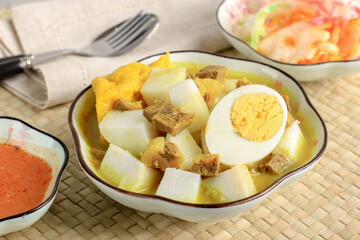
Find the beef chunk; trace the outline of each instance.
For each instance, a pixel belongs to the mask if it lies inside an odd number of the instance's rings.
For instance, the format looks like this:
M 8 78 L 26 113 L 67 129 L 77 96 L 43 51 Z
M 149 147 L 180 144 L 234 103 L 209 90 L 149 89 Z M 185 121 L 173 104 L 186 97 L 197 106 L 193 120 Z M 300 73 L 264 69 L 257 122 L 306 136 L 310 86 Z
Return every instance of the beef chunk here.
M 280 174 L 286 169 L 290 167 L 293 163 L 291 160 L 282 154 L 278 153 L 272 153 L 270 154 L 269 154 L 265 161 L 259 164 L 258 166 L 254 167 L 255 172 L 256 171 L 261 172 L 265 171 L 270 173 L 279 175 Z
M 236 88 L 242 87 L 243 86 L 251 84 L 251 82 L 246 78 L 241 78 L 243 79 L 239 79 L 236 83 Z
M 295 119 L 290 113 L 289 111 L 287 114 L 287 118 L 286 127 L 289 127 L 295 120 Z
M 208 104 L 213 103 L 214 100 L 212 98 L 210 94 L 211 93 L 205 92 L 203 96 L 203 98 L 206 104 L 207 103 Z
M 190 125 L 192 120 L 195 116 L 192 114 L 184 113 L 182 112 L 172 104 L 165 101 L 159 101 L 154 104 L 144 109 L 143 114 L 149 121 L 153 123 L 154 127 L 161 132 L 165 132 L 175 136 Z
M 290 112 L 291 113 L 290 100 L 288 95 L 282 95 L 283 98 L 286 104 L 288 112 Z
M 145 150 L 145 151 L 140 160 L 146 165 L 150 167 L 160 169 L 164 172 L 167 167 L 177 168 L 180 167 L 184 160 L 183 156 L 180 151 L 178 147 L 175 143 L 165 141 L 165 137 L 157 137 L 149 142 Z
M 150 122 L 153 122 L 153 116 L 157 114 L 168 114 L 173 112 L 178 109 L 170 103 L 166 101 L 158 101 L 154 104 L 149 106 L 144 109 L 143 114 Z
M 219 154 L 201 154 L 197 156 L 193 159 L 194 165 L 193 163 L 192 172 L 199 174 L 203 176 L 208 177 L 214 176 L 218 174 L 220 170 Z
M 105 151 L 94 148 L 91 148 L 90 151 L 91 155 L 96 159 L 98 160 L 102 160 L 103 159 L 105 155 Z
M 156 114 L 153 118 L 153 123 L 155 128 L 161 132 L 165 132 L 169 133 L 174 136 L 175 136 L 180 133 L 183 129 L 187 128 L 191 123 L 194 116 L 193 114 L 183 113 L 179 111 L 174 111 L 174 112 L 167 114 Z
M 141 101 L 133 102 L 129 101 L 122 97 L 120 97 L 115 103 L 115 108 L 122 111 L 131 110 L 138 110 L 142 109 L 142 105 Z
M 287 116 L 287 120 L 286 127 L 289 127 L 295 120 L 295 119 L 292 115 L 291 113 L 290 100 L 288 96 L 289 95 L 282 95 L 283 98 L 286 104 L 288 112 Z
M 183 156 L 175 143 L 165 141 L 165 143 L 164 147 L 161 152 L 160 150 L 158 153 L 157 157 L 154 158 L 152 162 L 154 168 L 158 168 L 162 170 L 162 171 L 166 171 L 164 170 L 169 167 L 174 168 L 179 168 L 181 164 L 182 164 L 184 160 Z
M 223 66 L 217 65 L 210 65 L 200 70 L 196 75 L 196 77 L 203 78 L 208 78 L 215 79 L 222 83 L 225 82 L 227 70 L 227 68 Z
M 194 76 L 190 73 L 186 73 L 186 78 L 184 79 L 194 79 Z
M 178 162 L 175 164 L 171 164 L 173 165 L 168 167 L 179 167 L 183 161 L 183 157 L 178 147 L 175 143 L 165 141 L 165 144 L 163 152 L 161 155 L 161 157 L 169 163 L 171 163 Z

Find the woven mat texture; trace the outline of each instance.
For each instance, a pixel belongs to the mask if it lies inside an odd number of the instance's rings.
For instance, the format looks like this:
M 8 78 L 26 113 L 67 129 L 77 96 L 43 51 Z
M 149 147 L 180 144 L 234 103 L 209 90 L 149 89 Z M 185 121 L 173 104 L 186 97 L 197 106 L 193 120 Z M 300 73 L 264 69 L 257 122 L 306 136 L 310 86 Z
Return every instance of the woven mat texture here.
M 217 223 L 191 223 L 163 215 L 137 211 L 123 206 L 108 197 L 92 184 L 79 167 L 67 121 L 69 103 L 46 110 L 38 110 L 0 87 L 0 115 L 10 116 L 19 118 L 38 128 L 58 137 L 68 146 L 70 153 L 69 164 L 61 182 L 59 191 L 54 203 L 44 217 L 29 228 L 0 237 L 0 240 L 11 239 L 179 239 L 352 239 L 360 239 L 360 73 L 358 75 L 302 84 L 313 104 L 325 121 L 328 129 L 329 139 L 327 150 L 321 160 L 310 172 L 295 183 L 272 195 L 258 206 L 240 216 Z M 232 56 L 240 56 L 233 49 L 221 53 Z

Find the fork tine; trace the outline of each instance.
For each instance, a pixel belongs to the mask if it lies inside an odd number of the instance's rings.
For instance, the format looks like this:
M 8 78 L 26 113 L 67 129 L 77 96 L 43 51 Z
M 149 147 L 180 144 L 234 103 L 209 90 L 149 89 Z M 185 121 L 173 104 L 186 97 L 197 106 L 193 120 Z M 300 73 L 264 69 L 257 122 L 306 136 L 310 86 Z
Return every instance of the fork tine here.
M 131 23 L 131 25 L 130 25 L 120 33 L 116 35 L 116 36 L 109 40 L 106 41 L 111 45 L 115 42 L 117 42 L 117 41 L 125 36 L 128 36 L 130 32 L 131 32 L 135 29 L 136 29 L 138 25 L 143 23 L 144 20 L 147 16 L 147 14 L 144 14 Z
M 135 35 L 137 35 L 149 25 L 149 21 L 154 17 L 151 15 L 148 14 L 144 15 L 142 19 L 137 22 L 129 31 L 124 34 L 121 35 L 109 42 L 110 45 L 114 47 L 116 47 L 120 44 L 123 46 L 127 44 L 125 43 L 129 43 L 130 40 L 134 38 Z
M 135 47 L 144 40 L 150 37 L 157 29 L 159 26 L 158 19 L 155 15 L 155 24 L 151 25 L 149 25 L 149 28 L 145 30 L 140 34 L 134 35 L 137 37 L 135 37 L 125 46 L 121 48 L 115 46 L 115 52 L 110 56 L 116 56 L 123 53 L 128 51 L 134 48 Z
M 141 20 L 137 22 L 137 24 L 130 29 L 129 30 L 129 31 L 119 36 L 115 39 L 113 39 L 110 43 L 109 41 L 110 46 L 114 47 L 122 43 L 131 37 L 134 33 L 138 33 L 138 29 L 144 25 L 148 19 L 148 15 L 144 15 L 142 19 Z
M 137 22 L 142 16 L 143 10 L 140 10 L 136 15 L 129 19 L 128 19 L 117 26 L 115 28 L 109 35 L 104 38 L 105 41 L 109 41 L 121 33 L 125 31 L 125 32 L 130 28 L 131 28 L 133 24 Z
M 146 28 L 153 27 L 153 23 L 158 18 L 154 15 L 150 14 L 146 14 L 144 18 L 140 21 L 138 23 L 132 30 L 127 33 L 111 43 L 111 45 L 116 51 L 125 47 L 130 43 L 140 36 L 146 32 Z

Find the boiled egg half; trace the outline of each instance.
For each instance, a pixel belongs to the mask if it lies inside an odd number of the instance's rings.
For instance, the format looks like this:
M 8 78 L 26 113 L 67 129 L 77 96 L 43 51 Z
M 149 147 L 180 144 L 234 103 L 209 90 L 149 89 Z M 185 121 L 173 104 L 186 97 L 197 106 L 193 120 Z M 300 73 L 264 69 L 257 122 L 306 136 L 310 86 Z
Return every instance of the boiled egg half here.
M 260 160 L 269 154 L 276 146 L 283 135 L 287 119 L 287 109 L 285 101 L 279 93 L 272 89 L 263 85 L 254 84 L 241 87 L 227 94 L 214 108 L 208 120 L 205 132 L 205 140 L 210 153 L 220 153 L 220 161 L 224 164 L 232 166 L 234 165 L 251 163 Z

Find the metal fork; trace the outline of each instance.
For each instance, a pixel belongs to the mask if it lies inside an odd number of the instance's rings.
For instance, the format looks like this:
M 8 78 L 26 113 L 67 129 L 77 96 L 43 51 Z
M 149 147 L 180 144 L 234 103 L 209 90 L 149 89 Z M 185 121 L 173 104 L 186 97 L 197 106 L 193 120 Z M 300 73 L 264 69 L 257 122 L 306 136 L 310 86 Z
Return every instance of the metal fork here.
M 17 73 L 23 72 L 26 69 L 31 68 L 36 65 L 45 62 L 63 55 L 71 54 L 85 56 L 99 56 L 101 57 L 116 56 L 130 50 L 138 45 L 156 31 L 160 22 L 156 15 L 147 13 L 143 14 L 141 10 L 138 14 L 110 28 L 99 35 L 86 47 L 82 49 L 67 49 L 38 54 L 19 55 L 2 58 L 0 60 L 0 79 Z

